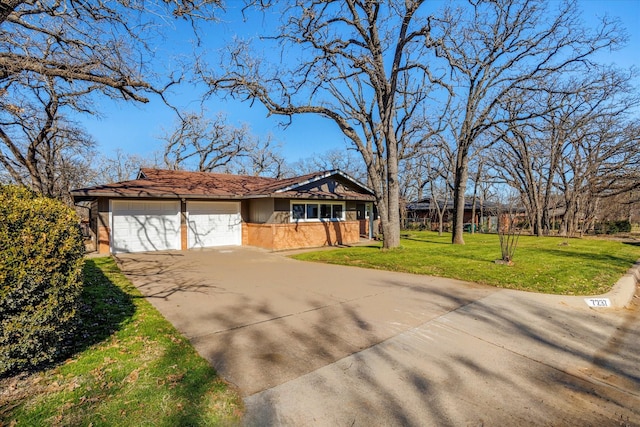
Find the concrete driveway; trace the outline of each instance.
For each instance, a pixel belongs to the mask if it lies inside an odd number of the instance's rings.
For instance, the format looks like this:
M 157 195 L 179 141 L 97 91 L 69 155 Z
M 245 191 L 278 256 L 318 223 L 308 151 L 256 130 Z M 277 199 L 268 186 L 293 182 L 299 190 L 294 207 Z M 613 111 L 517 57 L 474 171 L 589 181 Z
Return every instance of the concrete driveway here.
M 280 255 L 255 249 L 235 247 L 197 251 L 118 255 L 120 267 L 149 300 L 191 341 L 200 354 L 212 363 L 223 378 L 236 385 L 244 396 L 247 425 L 504 425 L 511 424 L 574 425 L 640 425 L 640 318 L 639 309 L 596 311 L 574 297 L 554 297 L 492 288 L 454 280 L 294 261 Z

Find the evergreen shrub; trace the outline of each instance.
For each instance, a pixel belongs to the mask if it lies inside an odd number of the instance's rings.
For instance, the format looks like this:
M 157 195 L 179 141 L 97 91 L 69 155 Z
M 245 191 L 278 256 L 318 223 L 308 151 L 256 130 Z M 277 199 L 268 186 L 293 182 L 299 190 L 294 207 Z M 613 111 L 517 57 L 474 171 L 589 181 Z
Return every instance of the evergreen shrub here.
M 61 202 L 40 196 L 25 188 L 11 185 L 0 185 L 0 377 L 24 371 L 36 369 L 60 360 L 71 346 L 76 324 L 77 309 L 82 288 L 82 271 L 84 247 L 76 213 Z

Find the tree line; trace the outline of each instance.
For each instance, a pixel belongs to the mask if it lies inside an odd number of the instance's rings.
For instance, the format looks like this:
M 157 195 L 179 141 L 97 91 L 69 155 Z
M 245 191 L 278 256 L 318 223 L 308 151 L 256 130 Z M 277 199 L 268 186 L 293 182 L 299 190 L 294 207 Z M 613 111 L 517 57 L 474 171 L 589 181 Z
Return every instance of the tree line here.
M 100 114 L 94 103 L 98 96 L 133 102 L 168 102 L 167 90 L 185 80 L 206 85 L 203 102 L 220 96 L 261 103 L 271 115 L 282 118 L 284 126 L 297 115 L 317 115 L 338 127 L 360 160 L 340 165 L 341 155 L 318 160 L 329 168 L 351 165 L 347 172 L 365 180 L 376 196 L 386 249 L 399 245 L 401 201 L 426 195 L 453 200 L 453 243 L 463 244 L 464 197 L 481 198 L 506 187 L 515 189 L 536 235 L 547 234 L 553 226 L 551 212 L 561 204 L 564 210 L 560 225 L 564 233 L 572 233 L 592 223 L 599 206 L 611 199 L 633 203 L 640 185 L 638 166 L 637 73 L 597 62 L 599 54 L 622 47 L 627 39 L 618 21 L 603 15 L 597 25 L 584 25 L 577 1 L 507 0 L 449 3 L 437 9 L 428 1 L 300 0 L 286 3 L 245 0 L 243 14 L 246 24 L 262 30 L 257 38 L 237 37 L 218 55 L 194 54 L 188 63 L 162 72 L 152 53 L 171 20 L 188 21 L 197 39 L 203 28 L 216 30 L 216 20 L 226 12 L 220 1 L 92 2 L 3 2 L 0 11 L 0 161 L 3 179 L 26 184 L 49 196 L 64 198 L 69 188 L 85 185 L 95 143 L 73 119 L 80 114 Z M 272 137 L 254 137 L 248 126 L 228 124 L 223 115 L 177 111 L 176 126 L 163 136 L 164 149 L 152 162 L 166 167 L 283 176 L 290 171 Z M 122 178 L 140 158 L 120 152 L 104 159 L 99 171 L 107 171 L 111 178 Z M 295 169 L 322 164 L 301 160 Z

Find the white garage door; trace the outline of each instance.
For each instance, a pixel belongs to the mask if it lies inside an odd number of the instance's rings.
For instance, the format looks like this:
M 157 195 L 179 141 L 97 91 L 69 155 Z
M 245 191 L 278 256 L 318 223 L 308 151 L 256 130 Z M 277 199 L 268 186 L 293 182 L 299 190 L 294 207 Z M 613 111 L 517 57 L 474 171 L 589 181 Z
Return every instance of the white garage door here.
M 112 253 L 125 252 L 135 252 L 180 249 L 181 245 L 180 234 L 180 201 L 118 201 L 114 200 L 111 205 L 112 211 L 112 242 L 111 249 Z
M 241 223 L 240 206 L 240 202 L 199 202 L 194 201 L 187 202 L 188 228 L 188 248 L 197 248 L 232 245 L 241 245 L 242 228 Z

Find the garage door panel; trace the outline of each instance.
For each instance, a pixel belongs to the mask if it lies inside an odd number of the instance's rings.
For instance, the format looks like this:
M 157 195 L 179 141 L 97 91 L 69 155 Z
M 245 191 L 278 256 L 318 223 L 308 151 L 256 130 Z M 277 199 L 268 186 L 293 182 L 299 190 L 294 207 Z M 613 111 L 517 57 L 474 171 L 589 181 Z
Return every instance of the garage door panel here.
M 174 249 L 180 249 L 180 206 L 178 201 L 113 201 L 112 206 L 112 252 L 131 252 L 152 251 Z
M 235 245 L 241 245 L 241 227 L 240 202 L 187 202 L 188 220 L 188 240 L 189 248 L 196 248 Z

